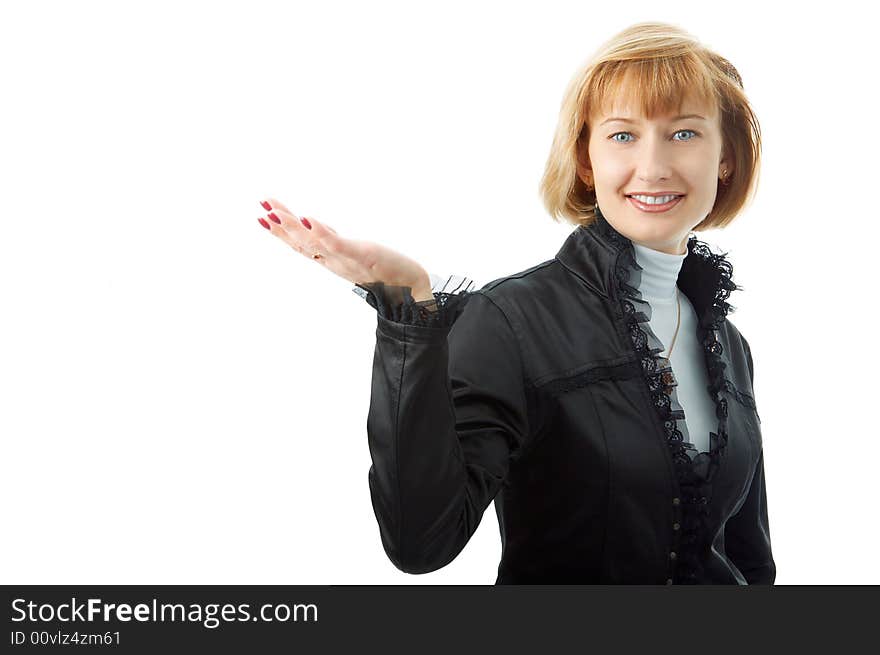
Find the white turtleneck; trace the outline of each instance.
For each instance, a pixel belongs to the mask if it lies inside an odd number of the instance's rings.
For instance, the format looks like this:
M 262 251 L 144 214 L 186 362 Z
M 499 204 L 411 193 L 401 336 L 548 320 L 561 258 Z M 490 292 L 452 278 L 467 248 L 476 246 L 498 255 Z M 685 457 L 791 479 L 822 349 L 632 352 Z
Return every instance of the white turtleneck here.
M 651 307 L 650 328 L 666 348 L 661 354 L 669 358 L 676 383 L 675 392 L 686 417 L 687 438 L 699 452 L 708 452 L 710 448 L 709 433 L 717 431 L 718 423 L 715 413 L 715 404 L 707 389 L 709 382 L 704 352 L 697 338 L 698 319 L 695 310 L 686 295 L 677 288 L 677 278 L 687 253 L 679 255 L 665 253 L 633 242 L 637 262 L 642 269 L 639 290 L 643 298 Z M 678 314 L 677 295 L 680 300 L 681 320 L 671 357 L 667 353 L 675 333 Z

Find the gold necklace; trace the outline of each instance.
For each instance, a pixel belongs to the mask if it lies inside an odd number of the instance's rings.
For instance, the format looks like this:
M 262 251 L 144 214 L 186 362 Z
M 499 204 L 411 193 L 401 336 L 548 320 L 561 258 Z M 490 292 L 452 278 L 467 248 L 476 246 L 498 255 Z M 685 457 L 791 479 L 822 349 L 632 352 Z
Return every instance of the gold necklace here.
M 680 293 L 676 285 L 676 295 L 678 310 L 677 324 L 668 353 L 667 359 L 671 358 L 672 351 L 674 347 L 680 325 Z
M 678 334 L 680 323 L 680 296 L 677 286 L 676 289 L 676 296 L 678 308 L 678 315 L 676 329 L 671 342 L 666 359 L 671 365 L 671 354 Z M 671 395 L 675 381 L 670 367 L 661 377 L 665 386 L 663 390 L 667 395 Z

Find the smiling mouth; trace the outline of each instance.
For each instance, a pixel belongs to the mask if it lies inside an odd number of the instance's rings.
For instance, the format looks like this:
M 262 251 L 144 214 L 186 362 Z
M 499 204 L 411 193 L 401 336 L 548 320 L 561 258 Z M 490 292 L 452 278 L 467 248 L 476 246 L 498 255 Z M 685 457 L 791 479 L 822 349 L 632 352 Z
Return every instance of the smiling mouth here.
M 659 213 L 671 210 L 674 207 L 685 197 L 685 195 L 669 194 L 672 198 L 664 203 L 660 204 L 649 202 L 644 202 L 631 195 L 626 196 L 630 203 L 637 209 L 643 212 L 650 213 Z
M 667 197 L 681 197 L 685 195 L 680 193 L 669 192 L 667 193 L 636 193 L 624 194 L 628 197 L 646 197 L 654 199 L 658 198 Z

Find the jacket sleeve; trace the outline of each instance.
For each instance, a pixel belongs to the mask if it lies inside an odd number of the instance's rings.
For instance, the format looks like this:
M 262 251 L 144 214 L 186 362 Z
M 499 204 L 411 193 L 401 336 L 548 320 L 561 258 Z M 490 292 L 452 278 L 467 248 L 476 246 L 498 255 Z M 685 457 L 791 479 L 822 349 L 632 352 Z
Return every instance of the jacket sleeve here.
M 389 559 L 399 570 L 414 574 L 432 572 L 450 563 L 466 545 L 507 476 L 510 462 L 523 444 L 528 430 L 521 358 L 516 338 L 502 311 L 481 291 L 459 294 L 451 299 L 437 293 L 442 316 L 429 326 L 418 318 L 402 321 L 391 320 L 378 311 L 367 434 L 372 463 L 367 480 L 383 546 Z
M 725 530 L 725 545 L 728 556 L 740 570 L 749 584 L 774 585 L 776 573 L 775 562 L 772 553 L 769 526 L 764 466 L 764 456 L 762 447 L 752 478 L 747 496 L 741 508 L 727 523 Z M 750 380 L 753 380 L 753 363 L 749 346 L 743 337 L 743 342 L 748 362 Z

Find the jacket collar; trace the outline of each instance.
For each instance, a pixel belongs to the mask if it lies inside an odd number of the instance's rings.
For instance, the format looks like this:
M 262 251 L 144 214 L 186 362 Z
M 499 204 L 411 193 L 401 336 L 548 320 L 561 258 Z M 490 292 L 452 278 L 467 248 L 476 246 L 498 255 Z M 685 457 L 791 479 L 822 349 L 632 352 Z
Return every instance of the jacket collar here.
M 603 296 L 619 301 L 622 295 L 632 295 L 633 285 L 641 268 L 637 262 L 632 242 L 611 225 L 596 205 L 596 220 L 590 224 L 577 227 L 565 241 L 556 256 L 562 265 Z M 717 329 L 735 307 L 726 302 L 732 290 L 742 289 L 732 281 L 732 264 L 726 259 L 727 253 L 713 253 L 707 244 L 691 235 L 687 243 L 687 253 L 678 276 L 678 286 L 693 303 L 702 328 Z

